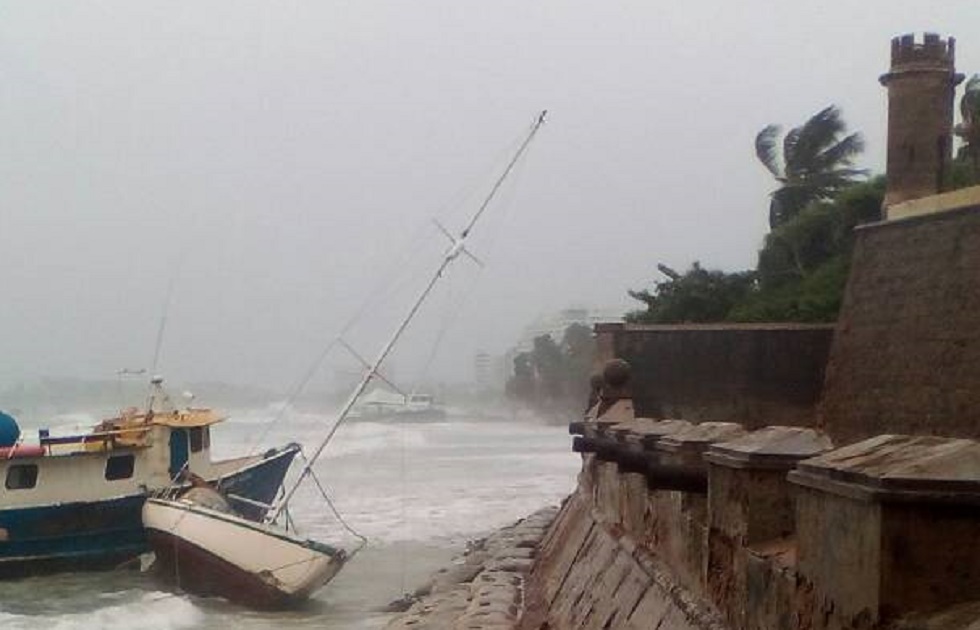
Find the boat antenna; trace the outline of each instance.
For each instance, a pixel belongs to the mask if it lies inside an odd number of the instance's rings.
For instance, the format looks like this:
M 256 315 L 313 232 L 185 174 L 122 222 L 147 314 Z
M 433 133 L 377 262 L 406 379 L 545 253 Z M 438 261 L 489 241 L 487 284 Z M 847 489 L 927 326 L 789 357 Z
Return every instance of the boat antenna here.
M 190 249 L 190 240 L 188 237 L 179 252 L 173 272 L 168 282 L 156 333 L 153 355 L 149 371 L 151 381 L 145 409 L 150 412 L 154 397 L 155 381 L 158 376 L 157 372 L 159 365 L 169 317 L 178 278 L 181 274 L 184 263 Z
M 536 119 L 524 140 L 495 183 L 479 208 L 459 235 L 455 237 L 442 227 L 442 232 L 449 237 L 451 244 L 433 275 L 412 304 L 407 314 L 397 326 L 372 363 L 339 412 L 329 432 L 306 462 L 299 476 L 278 502 L 267 518 L 268 522 L 274 521 L 284 509 L 306 476 L 310 475 L 314 465 L 372 379 L 377 375 L 380 367 L 450 264 L 462 254 L 474 260 L 477 259 L 464 247 L 472 229 L 528 147 L 545 120 L 547 110 L 543 110 Z

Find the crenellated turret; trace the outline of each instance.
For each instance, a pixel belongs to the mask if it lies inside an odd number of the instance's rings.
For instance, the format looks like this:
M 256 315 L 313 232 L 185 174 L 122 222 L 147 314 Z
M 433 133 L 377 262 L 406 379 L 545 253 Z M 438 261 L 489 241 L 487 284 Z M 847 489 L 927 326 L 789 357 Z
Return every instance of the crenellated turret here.
M 951 157 L 954 95 L 956 86 L 963 80 L 963 75 L 955 73 L 955 40 L 951 37 L 944 41 L 936 34 L 927 33 L 920 44 L 911 33 L 891 40 L 891 70 L 880 77 L 880 82 L 887 88 L 889 100 L 888 115 L 887 190 L 884 202 L 885 209 L 894 204 L 942 192 L 946 169 Z

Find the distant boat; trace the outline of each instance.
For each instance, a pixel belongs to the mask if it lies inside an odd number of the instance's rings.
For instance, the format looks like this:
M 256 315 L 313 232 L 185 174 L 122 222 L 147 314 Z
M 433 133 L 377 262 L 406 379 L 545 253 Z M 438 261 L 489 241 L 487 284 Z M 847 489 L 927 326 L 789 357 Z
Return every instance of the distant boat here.
M 83 433 L 56 437 L 41 429 L 36 440 L 23 440 L 15 420 L 3 413 L 0 418 L 0 477 L 5 481 L 0 493 L 0 579 L 67 570 L 112 568 L 150 549 L 140 517 L 147 495 L 173 485 L 175 479 L 187 471 L 203 477 L 224 491 L 245 519 L 262 520 L 300 446 L 292 444 L 257 455 L 210 461 L 210 427 L 224 418 L 209 409 L 172 409 L 158 379 L 153 382 L 155 406 L 151 404 L 146 412 L 130 410 Z
M 442 229 L 452 242 L 440 264 L 405 316 L 397 326 L 338 414 L 331 428 L 307 461 L 297 479 L 278 501 L 263 524 L 250 522 L 238 514 L 214 491 L 200 484 L 186 492 L 169 493 L 147 500 L 143 507 L 142 518 L 163 574 L 186 590 L 204 595 L 218 595 L 254 608 L 279 608 L 300 602 L 329 582 L 361 547 L 349 552 L 298 536 L 287 528 L 291 523 L 286 510 L 299 485 L 308 477 L 324 492 L 313 470 L 315 462 L 362 397 L 406 328 L 450 264 L 461 255 L 473 257 L 464 247 L 471 230 L 544 121 L 543 111 L 476 214 L 457 237 Z M 403 399 L 403 407 L 422 410 L 422 406 L 410 407 L 413 401 Z M 275 524 L 281 516 L 285 522 L 281 526 Z M 432 404 L 430 398 L 416 404 Z
M 405 395 L 382 388 L 376 388 L 370 392 L 364 395 L 352 409 L 350 415 L 350 420 L 410 422 L 440 421 L 445 419 L 447 414 L 445 408 L 437 403 L 432 395 L 415 392 Z

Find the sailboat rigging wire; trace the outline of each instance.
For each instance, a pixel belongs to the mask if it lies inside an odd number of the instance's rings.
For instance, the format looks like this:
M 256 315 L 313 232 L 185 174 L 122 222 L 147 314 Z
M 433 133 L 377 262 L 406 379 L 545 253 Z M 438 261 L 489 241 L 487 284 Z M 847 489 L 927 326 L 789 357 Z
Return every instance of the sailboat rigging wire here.
M 248 453 L 253 454 L 268 434 L 272 427 L 282 420 L 287 410 L 293 405 L 308 383 L 315 375 L 322 363 L 333 349 L 339 342 L 339 338 L 335 338 L 324 348 L 312 363 L 278 410 L 272 421 L 266 423 L 262 430 L 253 441 Z
M 449 279 L 450 287 L 447 302 L 453 308 L 447 308 L 446 313 L 428 357 L 423 364 L 420 378 L 424 379 L 428 374 L 431 367 L 441 346 L 445 336 L 455 321 L 463 311 L 474 293 L 477 283 L 475 282 L 470 283 L 463 289 L 461 297 L 453 305 L 452 300 L 452 278 Z M 492 251 L 496 232 L 491 232 L 490 240 L 484 243 L 486 251 Z M 518 180 L 521 174 L 521 169 L 524 162 L 520 162 L 513 172 L 512 179 Z M 485 268 L 482 264 L 477 266 L 476 274 L 478 278 L 484 272 Z M 500 204 L 505 215 L 509 204 L 505 201 Z M 516 183 L 511 189 L 516 188 Z
M 286 412 L 295 402 L 318 371 L 333 349 L 339 345 L 346 347 L 357 359 L 362 360 L 351 349 L 343 337 L 364 315 L 370 306 L 376 302 L 396 284 L 396 280 L 405 274 L 407 267 L 403 262 L 411 252 L 407 246 L 398 258 L 397 273 L 386 281 L 379 282 L 358 309 L 345 323 L 336 337 L 315 357 L 301 378 L 287 396 L 281 407 L 271 421 L 265 424 L 264 428 L 253 441 L 249 453 L 254 454 L 273 427 L 281 422 Z M 423 230 L 419 229 L 410 241 L 410 245 L 421 239 Z
M 425 225 L 421 225 L 395 258 L 394 273 L 387 273 L 382 275 L 383 280 L 377 283 L 357 310 L 346 322 L 339 333 L 315 358 L 296 385 L 287 396 L 279 410 L 252 442 L 248 454 L 254 454 L 273 427 L 283 420 L 286 412 L 295 402 L 315 375 L 332 350 L 339 344 L 344 346 L 364 367 L 369 367 L 368 362 L 361 358 L 343 338 L 356 323 L 362 319 L 371 306 L 382 301 L 384 297 L 392 293 L 393 289 L 406 283 L 398 282 L 412 272 L 411 267 L 404 263 L 414 251 L 415 245 L 430 235 Z M 477 185 L 475 181 L 460 187 L 436 214 L 446 214 L 454 208 L 462 206 L 462 200 L 476 193 Z M 491 163 L 496 163 L 502 160 L 505 155 L 513 155 L 516 147 L 520 147 L 526 134 L 521 134 L 493 159 Z M 401 390 L 382 375 L 375 375 L 401 394 Z M 157 340 L 162 337 L 162 329 Z M 497 181 L 495 188 L 500 187 Z
M 269 520 L 273 520 L 280 514 L 300 485 L 305 477 L 311 473 L 312 467 L 334 436 L 345 419 L 397 342 L 448 267 L 465 248 L 466 241 L 476 222 L 486 209 L 507 176 L 512 170 L 544 123 L 546 114 L 546 109 L 538 117 L 518 150 L 496 182 L 477 212 L 453 243 L 434 273 L 390 338 L 381 349 L 371 367 L 356 387 L 339 413 L 333 425 L 316 449 L 297 479 L 274 510 Z
M 347 531 L 354 536 L 359 539 L 360 543 L 358 549 L 367 543 L 367 538 L 361 534 L 352 527 L 347 522 L 341 515 L 330 498 L 329 495 L 314 472 L 311 471 L 310 475 L 321 494 L 334 516 L 343 527 Z
M 507 177 L 513 169 L 529 144 L 537 130 L 543 123 L 548 110 L 541 112 L 539 117 L 531 132 L 498 179 L 481 206 L 461 233 L 461 238 L 465 238 L 485 211 L 501 186 Z
M 169 280 L 165 295 L 162 312 L 157 331 L 154 347 L 154 351 L 151 363 L 150 376 L 152 378 L 156 375 L 156 371 L 159 365 L 164 337 L 175 290 L 177 281 L 181 274 L 183 266 L 189 252 L 191 243 L 191 238 L 186 238 L 179 252 L 174 270 Z

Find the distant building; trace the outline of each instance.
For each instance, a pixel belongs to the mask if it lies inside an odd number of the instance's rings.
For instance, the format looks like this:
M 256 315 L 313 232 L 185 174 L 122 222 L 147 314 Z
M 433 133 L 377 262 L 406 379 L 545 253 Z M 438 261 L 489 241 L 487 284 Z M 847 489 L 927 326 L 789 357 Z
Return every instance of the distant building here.
M 488 352 L 480 351 L 474 356 L 474 371 L 476 386 L 481 390 L 486 390 L 491 388 L 492 384 L 492 372 L 493 358 Z

